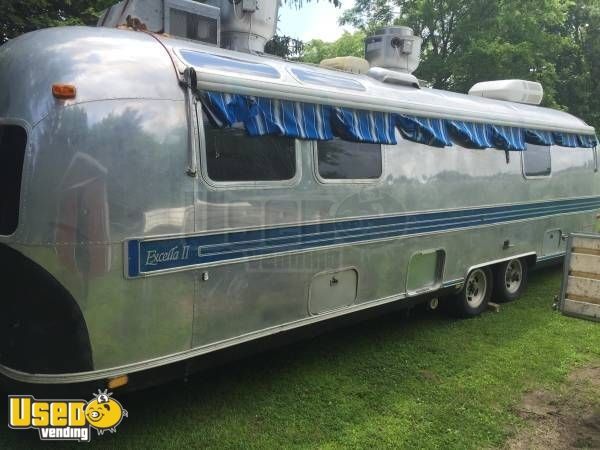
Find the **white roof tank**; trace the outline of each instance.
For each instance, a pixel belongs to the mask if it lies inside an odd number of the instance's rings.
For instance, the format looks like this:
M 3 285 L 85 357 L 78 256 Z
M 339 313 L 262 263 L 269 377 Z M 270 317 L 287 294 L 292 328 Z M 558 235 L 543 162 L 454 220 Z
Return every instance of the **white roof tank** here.
M 540 105 L 543 99 L 543 87 L 540 83 L 522 80 L 499 80 L 495 81 L 481 82 L 474 85 L 469 91 L 469 95 L 501 100 L 534 105 Z

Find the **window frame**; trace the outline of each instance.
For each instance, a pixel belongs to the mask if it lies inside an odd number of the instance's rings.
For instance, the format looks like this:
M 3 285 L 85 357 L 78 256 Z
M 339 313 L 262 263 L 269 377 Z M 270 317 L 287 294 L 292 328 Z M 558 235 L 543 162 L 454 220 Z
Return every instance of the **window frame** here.
M 32 129 L 31 125 L 25 120 L 13 118 L 0 118 L 0 126 L 18 126 L 22 128 L 26 134 L 25 139 L 25 145 L 23 159 L 19 200 L 18 211 L 17 224 L 12 234 L 0 234 L 0 241 L 9 239 L 15 237 L 21 228 L 23 216 L 23 208 L 25 201 L 25 187 L 28 181 L 27 166 L 27 160 L 30 149 Z
M 525 165 L 525 153 L 527 150 L 521 152 L 521 169 L 523 177 L 527 180 L 532 180 L 547 179 L 552 178 L 553 173 L 552 156 L 552 151 L 555 146 L 553 145 L 548 146 L 538 145 L 538 147 L 547 147 L 549 152 L 550 160 L 550 173 L 547 175 L 527 175 Z M 527 144 L 527 146 L 533 145 L 535 144 Z
M 322 177 L 319 171 L 319 151 L 318 147 L 319 141 L 310 141 L 313 147 L 312 151 L 313 155 L 313 170 L 315 178 L 320 184 L 374 184 L 378 184 L 384 179 L 386 170 L 386 149 L 388 146 L 384 144 L 380 144 L 381 154 L 381 175 L 377 178 L 342 179 L 326 178 Z
M 205 128 L 203 112 L 198 102 L 198 111 L 196 115 L 198 124 L 199 138 L 200 164 L 201 168 L 200 172 L 203 180 L 210 187 L 216 190 L 253 189 L 257 188 L 264 189 L 268 189 L 287 188 L 296 186 L 300 183 L 302 176 L 301 142 L 297 139 L 289 138 L 292 142 L 293 146 L 296 170 L 294 176 L 287 180 L 253 181 L 216 181 L 211 179 L 208 172 L 208 163 Z M 245 136 L 249 139 L 259 139 L 262 137 L 257 137 Z

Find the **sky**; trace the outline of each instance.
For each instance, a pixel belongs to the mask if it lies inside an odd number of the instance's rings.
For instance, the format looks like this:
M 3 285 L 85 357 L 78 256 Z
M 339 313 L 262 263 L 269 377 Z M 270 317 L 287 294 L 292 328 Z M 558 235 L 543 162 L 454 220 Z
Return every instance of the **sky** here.
M 304 0 L 303 7 L 297 10 L 293 5 L 283 3 L 279 10 L 280 20 L 278 26 L 278 34 L 289 36 L 300 40 L 306 42 L 312 39 L 320 39 L 327 42 L 334 41 L 342 35 L 345 30 L 352 32 L 352 27 L 348 25 L 342 27 L 338 25 L 338 20 L 344 9 L 350 9 L 353 5 L 355 0 L 342 0 L 343 4 L 342 8 L 336 8 L 327 0 L 312 0 L 308 2 Z

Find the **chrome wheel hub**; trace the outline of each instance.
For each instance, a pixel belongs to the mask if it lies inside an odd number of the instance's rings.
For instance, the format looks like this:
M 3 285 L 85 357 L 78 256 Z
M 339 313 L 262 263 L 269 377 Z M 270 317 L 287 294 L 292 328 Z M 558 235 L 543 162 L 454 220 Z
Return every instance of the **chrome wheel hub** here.
M 517 292 L 520 288 L 522 283 L 523 277 L 523 269 L 522 264 L 519 260 L 515 259 L 515 260 L 510 261 L 506 268 L 504 280 L 505 280 L 505 287 L 508 293 L 513 294 Z
M 475 308 L 479 307 L 483 302 L 485 298 L 487 290 L 487 278 L 484 271 L 480 269 L 475 269 L 469 276 L 465 285 L 467 303 L 468 303 L 470 307 Z

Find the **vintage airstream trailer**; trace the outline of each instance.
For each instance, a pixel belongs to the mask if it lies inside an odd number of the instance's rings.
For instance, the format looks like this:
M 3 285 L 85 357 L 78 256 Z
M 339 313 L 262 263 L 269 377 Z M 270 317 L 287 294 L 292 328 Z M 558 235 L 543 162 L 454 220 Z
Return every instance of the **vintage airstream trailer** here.
M 562 257 L 566 233 L 593 230 L 600 202 L 595 130 L 569 114 L 529 104 L 486 98 L 521 95 L 514 82 L 475 89 L 470 96 L 420 87 L 416 77 L 384 67 L 362 76 L 284 61 L 255 52 L 241 52 L 162 34 L 104 27 L 71 27 L 33 32 L 0 46 L 0 373 L 8 379 L 26 383 L 57 384 L 107 380 L 181 362 L 233 346 L 387 304 L 411 305 L 426 295 L 449 295 L 449 305 L 464 316 L 480 314 L 491 295 L 505 300 L 517 297 L 523 289 L 529 265 Z M 412 46 L 392 35 L 392 44 L 409 54 Z

